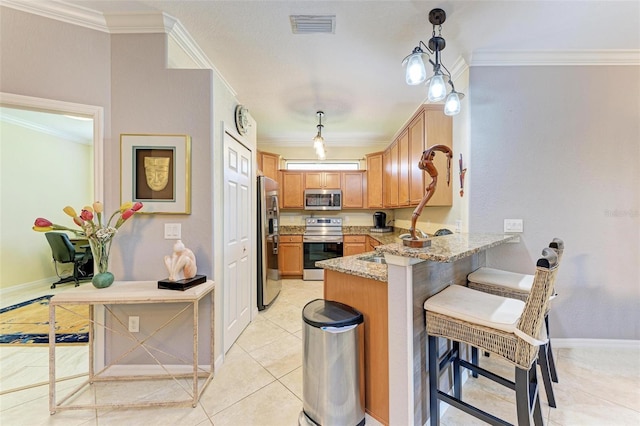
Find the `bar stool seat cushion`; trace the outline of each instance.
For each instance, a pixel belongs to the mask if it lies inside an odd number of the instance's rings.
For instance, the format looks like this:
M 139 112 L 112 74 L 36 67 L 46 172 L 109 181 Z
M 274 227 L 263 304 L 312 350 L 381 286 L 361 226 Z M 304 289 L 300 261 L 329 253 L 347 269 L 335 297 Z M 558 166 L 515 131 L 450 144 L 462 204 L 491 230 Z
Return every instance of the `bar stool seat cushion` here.
M 525 302 L 517 299 L 503 297 L 475 290 L 459 285 L 451 285 L 439 293 L 427 299 L 424 304 L 425 310 L 466 322 L 494 329 L 513 334 L 534 345 L 544 344 L 546 340 L 546 334 L 534 337 L 527 335 L 517 328 L 518 323 L 525 307 Z
M 534 275 L 516 273 L 508 271 L 486 267 L 482 267 L 468 275 L 468 280 L 475 283 L 490 285 L 496 285 L 523 291 L 530 292 L 533 283 Z

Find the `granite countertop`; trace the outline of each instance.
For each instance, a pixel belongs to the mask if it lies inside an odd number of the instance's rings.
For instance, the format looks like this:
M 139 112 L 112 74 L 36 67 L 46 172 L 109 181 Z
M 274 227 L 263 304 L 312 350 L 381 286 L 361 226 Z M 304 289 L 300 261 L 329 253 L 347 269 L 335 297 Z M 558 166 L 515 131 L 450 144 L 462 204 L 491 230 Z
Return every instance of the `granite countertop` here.
M 316 266 L 326 269 L 379 281 L 387 282 L 387 265 L 364 260 L 360 260 L 363 258 L 371 257 L 376 255 L 376 252 L 368 252 L 355 255 L 337 258 L 316 262 Z
M 399 242 L 399 234 L 408 233 L 408 230 L 396 228 L 391 232 L 382 233 L 370 231 L 371 227 L 369 226 L 343 226 L 343 235 L 367 235 L 377 240 L 382 244 L 389 244 Z M 279 235 L 303 235 L 305 230 L 305 226 L 287 225 L 280 225 L 279 230 Z
M 383 245 L 376 247 L 376 252 L 381 253 L 387 253 L 405 257 L 409 257 L 438 262 L 452 262 L 501 244 L 515 238 L 515 235 L 497 234 L 452 234 L 431 238 L 431 247 L 421 248 L 415 248 L 405 247 L 401 242 Z

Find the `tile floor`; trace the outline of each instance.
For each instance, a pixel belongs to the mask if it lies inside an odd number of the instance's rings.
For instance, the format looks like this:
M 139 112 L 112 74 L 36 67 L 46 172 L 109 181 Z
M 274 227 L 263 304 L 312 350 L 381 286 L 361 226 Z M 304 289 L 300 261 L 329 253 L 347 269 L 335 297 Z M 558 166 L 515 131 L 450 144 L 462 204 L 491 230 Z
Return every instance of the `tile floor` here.
M 295 425 L 302 406 L 301 329 L 300 311 L 306 302 L 322 295 L 322 283 L 297 280 L 285 280 L 282 292 L 272 307 L 260 313 L 257 319 L 250 324 L 227 354 L 224 365 L 219 369 L 196 408 L 165 408 L 113 410 L 78 410 L 62 411 L 50 417 L 48 409 L 48 348 L 0 346 L 0 424 L 10 426 L 55 424 L 74 425 L 130 425 L 137 424 L 243 426 L 257 425 L 268 426 Z M 549 408 L 543 395 L 543 411 L 546 423 L 551 426 L 592 425 L 640 425 L 640 349 L 601 348 L 555 349 L 560 384 L 555 385 L 558 409 Z M 516 421 L 512 393 L 482 378 L 467 380 L 463 392 L 465 398 L 510 421 Z M 71 375 L 86 372 L 87 346 L 68 346 L 57 349 L 57 366 L 67 366 L 58 375 Z M 142 398 L 158 395 L 132 383 L 120 383 L 109 388 L 95 387 L 98 394 L 123 395 L 137 394 Z M 483 424 L 475 419 L 451 407 L 444 413 L 441 424 L 445 426 Z M 482 358 L 482 362 L 506 375 L 513 375 L 512 367 L 492 358 Z M 59 383 L 60 390 L 72 387 L 83 378 L 78 378 Z M 20 301 L 3 297 L 2 307 Z M 160 391 L 165 393 L 176 392 L 175 387 L 167 386 Z M 28 383 L 41 385 L 14 390 Z M 88 391 L 78 398 L 93 398 Z M 22 296 L 22 300 L 39 296 L 35 294 Z M 368 426 L 377 423 L 367 417 Z M 54 292 L 64 291 L 64 286 Z

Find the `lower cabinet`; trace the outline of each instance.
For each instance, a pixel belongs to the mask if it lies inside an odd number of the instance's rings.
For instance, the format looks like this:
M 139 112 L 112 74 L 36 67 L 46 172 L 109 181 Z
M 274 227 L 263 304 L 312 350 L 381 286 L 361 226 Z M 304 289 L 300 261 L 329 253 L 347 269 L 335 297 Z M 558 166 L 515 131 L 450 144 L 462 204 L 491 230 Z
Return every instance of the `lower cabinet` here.
M 384 424 L 389 424 L 389 372 L 388 313 L 387 283 L 325 269 L 324 290 L 324 298 L 344 303 L 362 312 L 365 324 L 363 328 L 364 338 L 360 340 L 361 355 L 364 359 L 365 411 L 378 421 Z
M 346 256 L 355 255 L 367 252 L 367 247 L 366 240 L 367 236 L 361 235 L 343 235 L 343 255 Z
M 376 248 L 375 247 L 381 244 L 379 241 L 369 236 L 367 236 L 366 239 L 366 250 L 367 252 L 372 251 Z
M 303 271 L 303 250 L 302 235 L 281 235 L 280 238 L 278 259 L 281 275 L 287 277 L 302 277 Z

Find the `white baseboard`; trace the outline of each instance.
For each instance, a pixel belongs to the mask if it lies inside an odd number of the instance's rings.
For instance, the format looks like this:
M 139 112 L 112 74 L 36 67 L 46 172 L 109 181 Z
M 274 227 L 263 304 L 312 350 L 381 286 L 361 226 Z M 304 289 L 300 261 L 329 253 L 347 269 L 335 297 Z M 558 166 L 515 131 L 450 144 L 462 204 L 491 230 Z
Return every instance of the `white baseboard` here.
M 0 297 L 9 297 L 20 293 L 27 292 L 38 289 L 50 289 L 51 284 L 59 280 L 59 278 L 55 276 L 45 278 L 38 280 L 26 283 L 24 283 L 4 288 L 0 288 Z
M 575 338 L 577 339 L 569 338 L 553 338 L 551 342 L 554 349 L 565 348 L 584 348 L 588 347 L 599 348 L 621 348 L 640 349 L 640 340 L 629 340 L 607 339 L 589 339 Z

